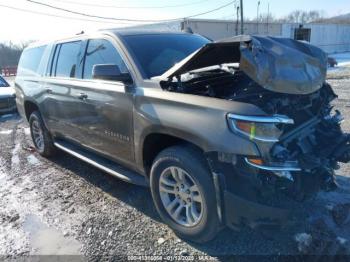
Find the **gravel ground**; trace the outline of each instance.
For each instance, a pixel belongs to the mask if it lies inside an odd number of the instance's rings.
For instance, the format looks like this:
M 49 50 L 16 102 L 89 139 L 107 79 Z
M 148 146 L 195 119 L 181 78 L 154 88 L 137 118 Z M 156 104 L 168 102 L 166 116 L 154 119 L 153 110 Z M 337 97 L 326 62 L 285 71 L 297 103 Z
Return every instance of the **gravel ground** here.
M 216 239 L 204 245 L 198 245 L 181 240 L 165 225 L 161 222 L 152 202 L 150 190 L 122 182 L 62 152 L 56 158 L 44 159 L 33 150 L 28 125 L 16 115 L 7 115 L 0 117 L 0 255 L 10 256 L 23 255 L 75 255 L 80 254 L 92 259 L 102 256 L 109 257 L 113 256 L 122 257 L 129 255 L 192 255 L 216 257 L 226 255 L 279 255 L 310 254 L 347 254 L 350 237 L 350 188 L 349 165 L 341 165 L 341 169 L 337 171 L 337 178 L 341 188 L 331 193 L 321 193 L 314 199 L 302 204 L 301 211 L 308 219 L 302 219 L 295 225 L 280 231 L 256 231 L 244 228 L 240 231 L 223 230 Z M 339 77 L 332 75 L 329 80 L 340 97 L 335 103 L 336 108 L 342 111 L 346 120 L 342 125 L 345 130 L 350 131 L 350 77 L 343 74 Z

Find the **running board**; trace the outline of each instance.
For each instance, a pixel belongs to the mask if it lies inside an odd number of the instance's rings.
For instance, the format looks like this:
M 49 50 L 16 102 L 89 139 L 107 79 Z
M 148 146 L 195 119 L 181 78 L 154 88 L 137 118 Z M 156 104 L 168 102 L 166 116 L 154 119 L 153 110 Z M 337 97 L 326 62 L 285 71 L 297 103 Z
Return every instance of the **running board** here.
M 147 187 L 149 186 L 147 182 L 145 177 L 133 171 L 127 170 L 119 165 L 112 161 L 94 154 L 64 141 L 55 141 L 54 144 L 56 147 L 75 157 L 103 171 L 124 181 L 137 185 Z

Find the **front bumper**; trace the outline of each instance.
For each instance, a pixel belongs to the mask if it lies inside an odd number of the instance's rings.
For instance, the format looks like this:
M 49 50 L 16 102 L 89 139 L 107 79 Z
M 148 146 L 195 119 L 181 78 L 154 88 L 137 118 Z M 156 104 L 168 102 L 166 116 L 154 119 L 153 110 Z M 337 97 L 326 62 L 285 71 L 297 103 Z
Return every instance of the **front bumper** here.
M 290 222 L 291 211 L 287 209 L 278 208 L 265 205 L 252 201 L 246 199 L 224 190 L 224 206 L 225 214 L 224 219 L 227 226 L 235 229 L 243 225 L 250 226 L 248 227 L 255 228 L 278 227 L 286 225 Z
M 219 161 L 217 155 L 213 154 L 209 159 L 208 157 L 210 167 L 213 174 L 216 193 L 218 201 L 218 212 L 223 224 L 235 229 L 245 226 L 253 228 L 269 228 L 284 227 L 294 223 L 294 217 L 298 215 L 295 211 L 300 204 L 280 192 L 275 191 L 275 189 L 261 180 L 259 176 L 269 177 L 261 174 L 261 170 L 246 163 L 242 157 L 240 163 L 245 165 L 246 169 L 238 168 L 239 163 L 223 163 Z M 281 179 L 290 183 L 294 182 L 285 177 L 277 176 L 269 171 L 271 179 Z M 268 182 L 274 183 L 272 180 Z

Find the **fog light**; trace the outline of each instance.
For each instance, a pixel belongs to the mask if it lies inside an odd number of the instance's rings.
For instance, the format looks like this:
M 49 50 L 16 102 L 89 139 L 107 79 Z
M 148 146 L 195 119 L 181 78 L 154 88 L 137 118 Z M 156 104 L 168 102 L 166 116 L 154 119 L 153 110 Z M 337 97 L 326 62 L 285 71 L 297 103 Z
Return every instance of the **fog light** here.
M 248 161 L 251 163 L 258 165 L 263 165 L 263 160 L 262 159 L 252 158 L 248 158 Z

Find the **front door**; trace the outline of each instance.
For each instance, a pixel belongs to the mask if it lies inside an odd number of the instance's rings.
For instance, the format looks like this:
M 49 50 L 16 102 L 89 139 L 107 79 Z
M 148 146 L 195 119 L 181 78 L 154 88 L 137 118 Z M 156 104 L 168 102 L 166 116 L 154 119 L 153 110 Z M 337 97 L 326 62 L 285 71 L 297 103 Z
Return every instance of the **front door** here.
M 79 142 L 86 147 L 91 149 L 111 158 L 125 162 L 132 162 L 134 157 L 133 146 L 133 88 L 117 81 L 109 81 L 92 79 L 93 66 L 100 64 L 112 64 L 117 65 L 122 73 L 127 73 L 128 70 L 120 54 L 114 44 L 110 40 L 104 39 L 90 39 L 87 43 L 81 75 L 82 75 L 81 84 L 74 89 L 73 97 L 77 97 L 79 101 L 78 109 L 80 118 L 79 129 Z

